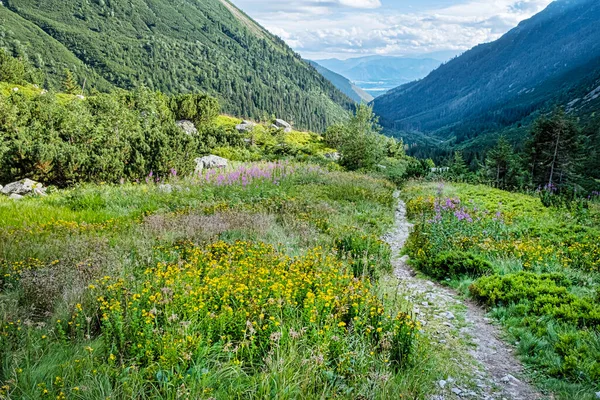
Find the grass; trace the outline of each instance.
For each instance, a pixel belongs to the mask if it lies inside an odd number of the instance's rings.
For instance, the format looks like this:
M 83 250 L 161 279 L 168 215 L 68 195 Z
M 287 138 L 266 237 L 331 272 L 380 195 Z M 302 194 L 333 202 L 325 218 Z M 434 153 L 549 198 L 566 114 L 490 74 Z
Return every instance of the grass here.
M 553 392 L 558 399 L 593 399 L 600 388 L 600 273 L 600 226 L 598 222 L 600 210 L 594 202 L 583 213 L 564 208 L 545 208 L 538 197 L 501 191 L 484 186 L 449 183 L 422 183 L 412 182 L 403 191 L 409 215 L 417 223 L 406 248 L 416 268 L 429 272 L 434 265 L 436 275 L 445 277 L 444 282 L 468 296 L 472 296 L 490 308 L 490 313 L 504 325 L 508 341 L 517 344 L 517 349 L 529 372 L 543 390 Z M 471 268 L 473 258 L 491 263 L 494 271 L 485 273 Z M 465 261 L 463 268 L 457 267 L 457 261 L 462 256 Z M 445 259 L 452 259 L 452 264 L 444 271 Z M 453 275 L 451 271 L 462 271 Z
M 172 178 L 168 184 L 82 185 L 41 198 L 30 198 L 17 202 L 0 199 L 0 398 L 28 399 L 47 398 L 99 399 L 322 398 L 427 398 L 437 392 L 436 381 L 454 373 L 452 350 L 438 350 L 406 312 L 411 309 L 389 275 L 389 250 L 378 238 L 391 227 L 394 216 L 393 184 L 361 174 L 339 172 L 308 165 L 262 163 L 238 166 L 193 180 Z

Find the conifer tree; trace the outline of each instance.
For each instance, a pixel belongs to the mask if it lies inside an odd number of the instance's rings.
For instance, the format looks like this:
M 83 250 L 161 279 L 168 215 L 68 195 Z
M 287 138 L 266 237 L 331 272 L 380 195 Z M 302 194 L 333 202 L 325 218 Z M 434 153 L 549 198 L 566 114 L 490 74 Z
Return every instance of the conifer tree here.
M 486 171 L 488 176 L 497 188 L 505 188 L 510 184 L 512 179 L 514 176 L 514 166 L 515 162 L 514 157 L 514 149 L 504 136 L 501 136 L 498 141 L 495 147 L 488 152 L 485 163 Z
M 76 79 L 73 74 L 69 69 L 65 69 L 65 78 L 63 82 L 63 85 L 66 93 L 74 95 L 79 94 L 81 93 L 81 89 L 78 84 Z

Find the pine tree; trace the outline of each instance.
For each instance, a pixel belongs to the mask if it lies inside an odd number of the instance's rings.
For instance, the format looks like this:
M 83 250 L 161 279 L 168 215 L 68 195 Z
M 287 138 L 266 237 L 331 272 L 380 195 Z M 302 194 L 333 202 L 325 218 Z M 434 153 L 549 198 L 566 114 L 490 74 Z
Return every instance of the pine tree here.
M 65 72 L 65 78 L 63 82 L 63 84 L 66 93 L 74 95 L 79 94 L 80 94 L 81 90 L 73 74 L 70 70 L 66 69 Z
M 514 167 L 515 163 L 514 154 L 514 149 L 504 136 L 499 138 L 499 139 L 495 147 L 488 152 L 485 163 L 488 177 L 494 182 L 494 186 L 501 188 L 506 188 L 511 182 L 514 175 Z
M 529 158 L 533 182 L 534 184 L 560 187 L 566 185 L 571 184 L 576 177 L 577 171 L 581 164 L 582 135 L 576 122 L 561 109 L 556 109 L 549 117 L 543 116 L 536 121 L 531 131 L 531 138 L 529 144 Z
M 458 151 L 454 152 L 454 157 L 451 164 L 449 172 L 452 178 L 458 180 L 465 180 L 468 178 L 469 172 L 468 168 L 463 156 L 462 152 Z

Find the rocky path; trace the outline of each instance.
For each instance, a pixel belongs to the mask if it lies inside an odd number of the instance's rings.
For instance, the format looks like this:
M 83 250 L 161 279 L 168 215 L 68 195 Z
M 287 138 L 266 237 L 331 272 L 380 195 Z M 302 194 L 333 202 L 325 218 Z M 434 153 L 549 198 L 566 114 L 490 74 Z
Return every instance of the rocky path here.
M 485 315 L 484 311 L 475 304 L 463 300 L 452 290 L 428 280 L 418 277 L 408 264 L 408 256 L 400 258 L 399 254 L 408 238 L 412 225 L 407 221 L 405 204 L 400 200 L 397 210 L 395 229 L 384 238 L 391 246 L 394 256 L 393 263 L 396 277 L 400 280 L 399 293 L 403 294 L 407 300 L 416 305 L 414 311 L 434 345 L 456 350 L 457 354 L 452 360 L 454 367 L 463 373 L 455 377 L 449 376 L 438 382 L 439 393 L 430 400 L 444 400 L 468 398 L 490 400 L 533 400 L 545 398 L 522 379 L 522 367 L 509 346 L 499 339 L 499 331 Z M 469 352 L 471 357 L 465 357 L 461 352 Z

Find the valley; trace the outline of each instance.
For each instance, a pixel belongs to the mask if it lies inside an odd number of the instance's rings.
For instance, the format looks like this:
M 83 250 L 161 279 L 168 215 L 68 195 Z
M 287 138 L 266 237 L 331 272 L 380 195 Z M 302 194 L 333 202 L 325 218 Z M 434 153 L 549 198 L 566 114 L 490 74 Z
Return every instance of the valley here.
M 394 20 L 394 2 L 321 2 L 306 9 L 291 3 L 209 1 L 118 0 L 2 1 L 0 8 L 0 399 L 243 399 L 596 400 L 600 398 L 600 111 L 598 4 L 593 0 L 557 0 L 507 32 L 466 52 L 427 45 L 411 56 L 357 56 L 334 40 L 340 34 L 345 45 L 365 47 L 405 40 L 418 46 L 417 12 L 402 11 L 412 22 L 400 32 L 373 27 L 360 42 L 350 38 L 361 29 L 339 30 L 340 16 L 379 15 L 378 24 Z M 315 56 L 294 33 L 258 23 L 275 14 L 291 26 L 302 10 L 311 18 L 330 18 L 332 24 L 319 31 L 322 44 L 336 49 L 329 58 Z M 481 25 L 457 16 L 464 2 L 447 0 L 457 7 L 433 10 L 425 16 L 426 27 L 467 21 L 466 36 Z M 530 8 L 511 2 L 508 13 Z

